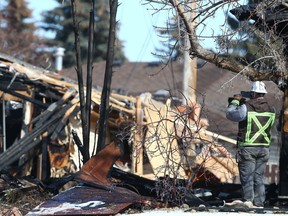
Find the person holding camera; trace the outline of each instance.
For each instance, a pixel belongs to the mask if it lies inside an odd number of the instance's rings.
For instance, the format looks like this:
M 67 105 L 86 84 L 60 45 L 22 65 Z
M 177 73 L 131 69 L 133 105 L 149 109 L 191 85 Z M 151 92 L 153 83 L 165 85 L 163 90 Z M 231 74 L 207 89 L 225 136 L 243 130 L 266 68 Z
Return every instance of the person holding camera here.
M 245 205 L 250 208 L 255 207 L 264 207 L 265 195 L 264 174 L 265 168 L 269 158 L 269 146 L 271 142 L 271 131 L 275 118 L 275 112 L 264 97 L 267 92 L 265 84 L 260 81 L 256 81 L 252 83 L 249 100 L 247 100 L 240 95 L 235 95 L 228 100 L 229 104 L 226 110 L 226 118 L 230 120 L 238 123 L 237 151 L 236 158 L 238 165 L 241 185 L 242 187 L 242 200 Z

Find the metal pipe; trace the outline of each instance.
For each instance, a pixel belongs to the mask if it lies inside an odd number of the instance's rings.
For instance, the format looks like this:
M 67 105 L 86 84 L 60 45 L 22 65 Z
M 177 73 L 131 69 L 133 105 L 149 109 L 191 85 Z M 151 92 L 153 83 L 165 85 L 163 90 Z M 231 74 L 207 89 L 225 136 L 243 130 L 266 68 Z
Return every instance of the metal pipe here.
M 55 58 L 55 67 L 56 73 L 60 73 L 62 71 L 63 63 L 63 58 L 65 49 L 61 47 L 59 47 L 56 49 L 56 53 L 54 54 Z

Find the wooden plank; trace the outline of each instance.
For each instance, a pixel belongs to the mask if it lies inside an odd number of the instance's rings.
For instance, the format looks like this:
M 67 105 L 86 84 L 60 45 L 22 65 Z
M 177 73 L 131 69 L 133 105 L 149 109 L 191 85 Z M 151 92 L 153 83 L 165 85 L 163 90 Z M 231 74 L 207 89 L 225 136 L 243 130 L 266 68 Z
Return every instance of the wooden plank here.
M 135 97 L 123 95 L 118 94 L 114 93 L 111 93 L 111 96 L 121 100 L 127 100 L 133 103 L 136 103 L 137 99 Z
M 41 116 L 41 120 L 36 124 L 36 127 L 38 127 L 49 118 L 54 114 L 58 107 L 62 106 L 67 100 L 71 98 L 71 97 L 76 95 L 76 89 L 72 88 L 69 88 L 67 92 L 65 93 L 61 99 L 56 102 L 53 103 L 49 105 L 49 106 L 45 112 L 45 113 L 46 114 Z
M 72 113 L 72 115 L 78 113 L 80 109 L 81 108 L 76 106 L 79 105 L 75 103 L 75 104 L 70 107 L 67 111 L 62 118 L 60 122 L 55 129 L 51 136 L 51 140 L 55 140 L 58 136 L 59 134 L 62 130 L 65 125 L 67 125 L 68 120 L 71 115 Z
M 39 138 L 39 136 L 48 131 L 49 131 L 50 134 L 54 129 L 55 128 L 51 126 L 53 126 L 57 125 L 61 118 L 67 110 L 66 106 L 56 113 L 48 120 L 44 122 L 38 127 L 33 128 L 33 129 L 30 133 L 26 134 L 23 138 L 18 140 L 10 147 L 5 152 L 1 154 L 0 161 L 0 170 L 1 170 L 8 166 L 19 159 L 19 157 L 38 145 L 41 141 Z
M 31 132 L 31 121 L 33 113 L 34 108 L 32 104 L 33 103 L 27 102 L 29 101 L 24 101 L 23 104 L 23 112 L 22 125 L 20 134 L 20 138 L 23 138 L 30 130 Z M 26 153 L 21 156 L 21 158 L 18 163 L 18 167 L 22 167 L 21 170 L 20 175 L 22 176 L 26 176 L 31 174 L 31 169 L 33 161 L 35 151 L 33 150 L 31 151 Z
M 1 100 L 10 101 L 22 102 L 24 100 L 20 98 L 4 92 L 2 91 L 0 91 L 0 96 Z M 28 96 L 27 94 L 26 96 Z
M 46 74 L 48 73 L 43 73 L 44 70 L 38 71 L 34 70 L 24 66 L 17 63 L 14 63 L 9 66 L 11 67 L 15 70 L 20 73 L 25 74 L 31 79 L 34 79 L 44 81 L 44 82 L 52 85 L 53 86 L 67 87 L 69 88 L 73 86 L 73 85 L 68 83 L 61 80 L 57 80 L 54 78 L 48 77 Z
M 143 176 L 143 151 L 142 142 L 143 133 L 142 135 L 143 123 L 143 119 L 141 103 L 141 98 L 139 97 L 137 98 L 136 107 L 136 126 L 134 134 L 134 142 L 132 148 L 132 162 L 131 167 L 132 173 L 134 173 L 140 176 Z
M 208 136 L 212 136 L 211 137 L 225 141 L 235 145 L 237 144 L 237 140 L 221 135 L 207 130 L 202 130 L 204 131 L 200 131 L 208 135 Z
M 25 96 L 27 95 L 21 94 L 19 93 L 10 89 L 4 88 L 0 85 L 0 90 L 4 92 L 12 95 L 22 99 L 30 102 L 42 108 L 47 108 L 48 106 L 49 105 L 45 104 L 40 101 L 34 99 L 30 97 Z
M 204 138 L 205 136 L 207 141 L 210 141 L 208 140 L 212 141 L 212 138 L 219 139 L 236 145 L 237 144 L 237 140 L 221 135 L 214 132 L 209 131 L 209 130 L 202 129 L 198 130 L 200 129 L 194 126 L 189 126 L 188 124 L 186 125 L 185 126 L 190 128 L 192 130 L 198 131 L 200 137 Z M 183 122 L 181 121 L 176 121 L 176 125 L 177 124 L 184 126 Z

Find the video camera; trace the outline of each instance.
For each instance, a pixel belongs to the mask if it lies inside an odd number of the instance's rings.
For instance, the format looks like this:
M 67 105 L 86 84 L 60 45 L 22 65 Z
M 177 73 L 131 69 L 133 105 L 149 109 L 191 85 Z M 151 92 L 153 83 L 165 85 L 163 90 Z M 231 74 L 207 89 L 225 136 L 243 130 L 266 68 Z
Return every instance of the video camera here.
M 252 98 L 251 97 L 251 92 L 249 91 L 241 91 L 240 94 L 243 98 L 248 99 Z

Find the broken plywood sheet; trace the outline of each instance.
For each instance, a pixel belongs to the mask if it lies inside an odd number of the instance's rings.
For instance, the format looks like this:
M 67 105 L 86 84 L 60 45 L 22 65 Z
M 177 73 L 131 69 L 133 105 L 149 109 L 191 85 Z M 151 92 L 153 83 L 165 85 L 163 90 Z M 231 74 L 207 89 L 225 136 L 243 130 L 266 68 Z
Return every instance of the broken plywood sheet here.
M 182 155 L 179 150 L 179 146 L 177 142 L 177 136 L 174 132 L 179 128 L 179 123 L 175 115 L 175 111 L 171 110 L 169 104 L 163 104 L 158 102 L 154 102 L 149 95 L 144 95 L 146 96 L 143 100 L 144 111 L 147 130 L 146 133 L 144 146 L 146 151 L 155 176 L 160 177 L 168 175 L 171 177 L 175 177 L 186 178 L 187 176 L 184 169 Z M 204 167 L 214 175 L 222 182 L 234 182 L 235 177 L 239 175 L 237 164 L 228 151 L 220 144 L 216 142 L 212 132 L 210 132 L 204 129 L 198 129 L 193 127 L 191 131 L 190 138 L 191 145 L 194 145 L 197 140 L 205 145 L 203 152 L 196 158 L 196 164 L 201 167 Z M 214 156 L 209 152 L 212 150 L 218 152 L 217 154 L 221 155 L 220 157 Z M 234 140 L 231 139 L 230 142 L 234 144 Z M 188 123 L 187 128 L 191 127 Z
M 144 145 L 147 154 L 155 176 L 158 177 L 168 176 L 172 178 L 186 178 L 185 171 L 181 162 L 181 157 L 175 133 L 173 118 L 168 108 L 170 106 L 167 104 L 159 104 L 155 105 L 154 101 L 148 98 L 144 101 L 144 112 L 146 123 L 147 128 Z

